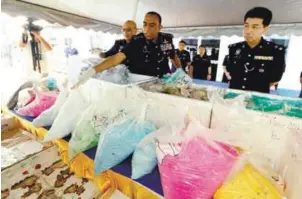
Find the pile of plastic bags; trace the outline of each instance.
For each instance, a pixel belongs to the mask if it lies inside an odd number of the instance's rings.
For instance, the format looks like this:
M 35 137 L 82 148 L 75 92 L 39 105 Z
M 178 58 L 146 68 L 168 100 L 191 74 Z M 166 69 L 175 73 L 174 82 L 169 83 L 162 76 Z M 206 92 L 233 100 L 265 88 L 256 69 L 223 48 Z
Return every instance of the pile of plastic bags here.
M 120 84 L 125 84 L 129 83 L 129 72 L 128 68 L 124 65 L 119 65 L 115 67 L 104 71 L 99 73 L 96 73 L 93 77 L 97 79 L 102 80 L 113 83 Z M 95 66 L 105 60 L 101 58 L 90 58 L 88 59 L 84 59 L 82 62 L 83 67 L 82 65 L 81 72 L 82 72 L 86 71 Z

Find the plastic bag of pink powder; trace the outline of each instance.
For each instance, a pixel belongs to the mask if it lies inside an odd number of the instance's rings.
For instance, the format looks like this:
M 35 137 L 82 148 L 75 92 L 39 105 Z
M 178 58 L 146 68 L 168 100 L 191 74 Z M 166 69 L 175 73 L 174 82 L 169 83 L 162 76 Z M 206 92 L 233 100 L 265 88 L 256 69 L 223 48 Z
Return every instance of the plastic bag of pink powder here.
M 191 121 L 188 125 L 185 130 L 181 131 L 179 137 L 180 142 L 176 142 L 176 138 L 157 139 L 157 144 L 156 148 L 159 168 L 165 199 L 211 199 L 217 190 L 224 182 L 235 163 L 238 157 L 238 153 L 235 148 L 225 144 L 211 140 L 206 134 L 211 131 L 202 127 L 196 122 Z
M 54 92 L 45 91 L 41 92 L 42 91 L 35 90 L 35 99 L 29 104 L 22 108 L 17 111 L 18 114 L 26 116 L 35 117 L 39 116 L 41 113 L 48 109 L 55 103 L 58 93 Z

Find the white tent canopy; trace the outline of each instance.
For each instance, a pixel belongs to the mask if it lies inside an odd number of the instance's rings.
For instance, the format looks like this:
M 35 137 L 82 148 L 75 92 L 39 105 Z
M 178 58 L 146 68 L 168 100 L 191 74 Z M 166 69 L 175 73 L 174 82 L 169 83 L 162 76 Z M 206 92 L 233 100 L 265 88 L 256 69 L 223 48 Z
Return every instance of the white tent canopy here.
M 11 15 L 22 15 L 46 20 L 53 23 L 56 22 L 62 25 L 71 25 L 75 27 L 81 27 L 98 31 L 115 33 L 120 32 L 120 28 L 124 21 L 130 19 L 135 20 L 141 29 L 143 18 L 146 12 L 151 11 L 157 11 L 162 15 L 165 31 L 173 33 L 177 36 L 237 35 L 241 35 L 242 28 L 234 25 L 242 25 L 244 14 L 251 8 L 257 6 L 263 6 L 272 10 L 274 15 L 273 20 L 274 25 L 269 33 L 270 34 L 288 35 L 289 34 L 302 35 L 302 0 L 292 0 L 288 1 L 280 0 L 214 0 L 189 0 L 185 1 L 175 0 L 168 0 L 164 1 L 158 0 L 129 0 L 125 1 L 121 0 L 56 0 L 47 1 L 31 0 L 2 0 L 2 10 Z

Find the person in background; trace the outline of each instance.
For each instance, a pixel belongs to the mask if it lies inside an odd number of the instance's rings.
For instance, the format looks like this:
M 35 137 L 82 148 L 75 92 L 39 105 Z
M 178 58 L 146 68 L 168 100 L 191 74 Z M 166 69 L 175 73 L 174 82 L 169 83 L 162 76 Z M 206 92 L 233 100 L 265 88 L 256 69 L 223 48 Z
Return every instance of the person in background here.
M 49 72 L 49 69 L 47 63 L 46 53 L 52 51 L 52 48 L 50 44 L 41 36 L 39 31 L 29 33 L 27 30 L 24 30 L 22 37 L 19 43 L 19 47 L 20 47 L 22 51 L 26 53 L 26 58 L 28 59 L 27 64 L 27 72 L 34 71 L 38 72 L 42 74 L 42 76 L 47 76 Z M 31 34 L 34 38 L 38 45 L 38 52 L 35 53 L 40 57 L 37 59 L 38 67 L 34 68 L 33 64 L 34 60 L 33 59 L 33 55 L 31 45 L 30 37 L 27 35 Z
M 129 68 L 130 72 L 138 74 L 146 75 L 151 76 L 161 77 L 165 74 L 170 73 L 170 68 L 168 63 L 170 58 L 177 68 L 181 68 L 181 63 L 178 57 L 175 53 L 173 42 L 173 35 L 160 32 L 162 28 L 162 19 L 159 13 L 153 12 L 148 12 L 145 16 L 143 24 L 143 32 L 135 36 L 128 45 L 125 46 L 121 51 L 114 55 L 108 58 L 101 63 L 97 65 L 80 76 L 78 82 L 71 88 L 75 88 L 79 86 L 84 83 L 97 72 L 101 72 L 108 69 L 116 66 L 124 61 L 124 60 L 129 59 L 130 63 Z
M 118 40 L 117 39 L 111 49 L 104 53 L 100 53 L 100 57 L 102 58 L 106 58 L 114 55 L 121 51 L 132 39 L 137 33 L 137 27 L 135 22 L 131 20 L 127 20 L 123 25 L 122 31 L 123 33 L 124 39 Z M 123 63 L 127 65 L 129 65 L 129 60 L 125 60 Z
M 255 7 L 247 12 L 244 18 L 244 27 L 243 32 L 245 41 L 239 43 L 233 44 L 229 46 L 229 57 L 227 65 L 229 68 L 229 73 L 231 78 L 230 83 L 230 88 L 235 89 L 247 90 L 268 93 L 270 92 L 270 87 L 276 85 L 281 80 L 285 66 L 285 47 L 265 40 L 262 35 L 269 30 L 269 25 L 272 19 L 272 13 L 269 9 L 262 7 Z
M 199 48 L 199 55 L 194 56 L 193 59 L 193 60 L 189 68 L 189 73 L 190 77 L 195 78 L 193 79 L 211 80 L 211 61 L 209 57 L 207 57 L 205 47 L 202 45 L 200 45 Z
M 190 54 L 189 52 L 185 50 L 186 44 L 186 42 L 182 40 L 179 43 L 179 49 L 176 49 L 176 53 L 179 58 L 181 62 L 181 65 L 184 71 L 188 72 L 188 66 L 189 66 L 191 61 L 190 58 Z
M 302 98 L 302 70 L 300 76 L 301 89 L 300 96 L 298 97 Z
M 228 65 L 229 61 L 229 55 L 226 55 L 223 62 L 223 69 L 224 71 L 223 82 L 229 82 L 231 80 L 231 76 L 229 72 L 228 73 L 229 69 Z

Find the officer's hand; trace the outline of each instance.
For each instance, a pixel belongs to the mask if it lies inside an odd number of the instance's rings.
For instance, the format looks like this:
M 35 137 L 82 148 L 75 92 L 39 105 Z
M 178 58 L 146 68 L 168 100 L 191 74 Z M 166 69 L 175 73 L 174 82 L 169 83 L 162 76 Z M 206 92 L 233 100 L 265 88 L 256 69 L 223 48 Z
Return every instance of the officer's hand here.
M 211 75 L 209 73 L 207 76 L 207 80 L 211 80 Z
M 226 72 L 225 74 L 227 79 L 229 80 L 233 79 L 232 78 L 229 72 Z
M 80 76 L 78 82 L 71 87 L 71 89 L 75 89 L 82 85 L 83 84 L 84 84 L 97 72 L 93 69 L 95 68 L 92 68 L 82 74 Z
M 278 84 L 278 82 L 272 82 L 271 84 L 270 82 L 270 87 L 274 86 Z
M 106 58 L 106 57 L 105 53 L 101 52 L 102 53 L 99 53 L 100 58 Z

